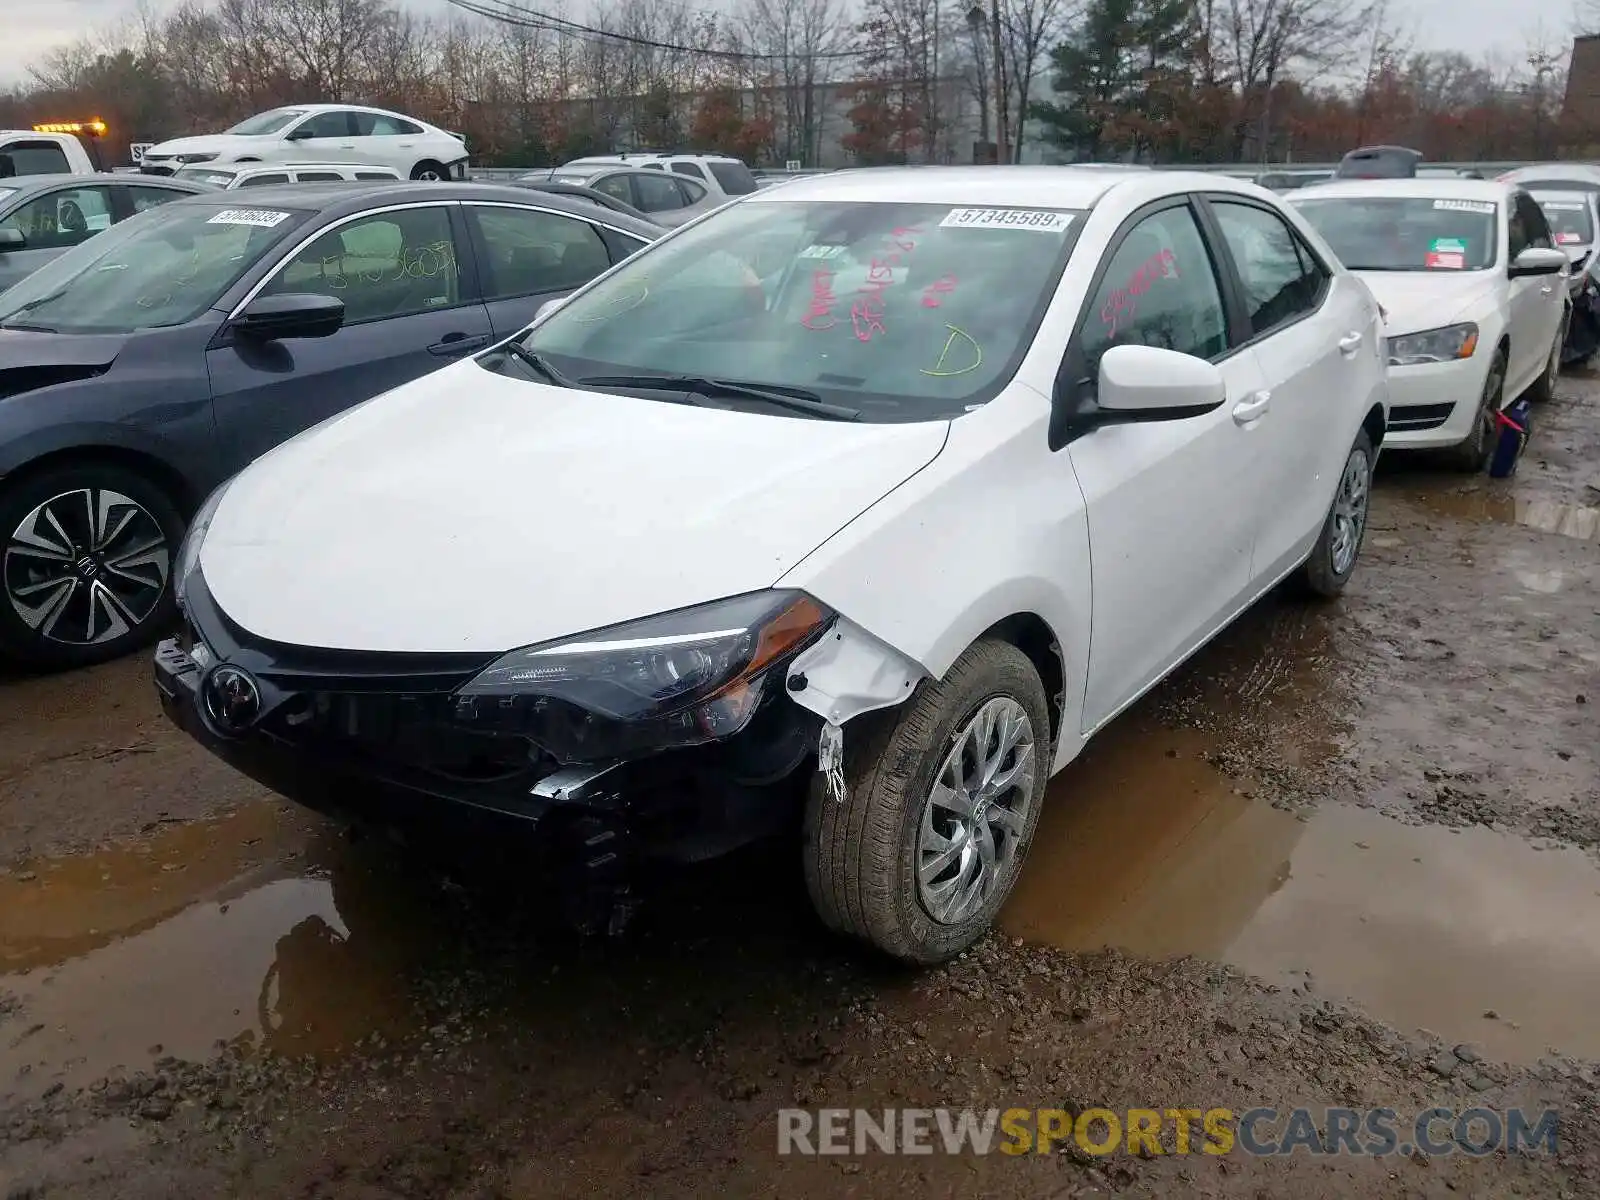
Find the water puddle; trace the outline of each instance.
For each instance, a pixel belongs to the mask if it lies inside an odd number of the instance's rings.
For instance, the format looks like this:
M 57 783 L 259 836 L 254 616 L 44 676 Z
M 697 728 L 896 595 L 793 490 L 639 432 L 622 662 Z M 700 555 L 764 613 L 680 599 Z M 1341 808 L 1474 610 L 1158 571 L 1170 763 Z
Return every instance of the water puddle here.
M 20 1000 L 21 1011 L 0 1023 L 0 1101 L 38 1094 L 55 1081 L 76 1088 L 112 1071 L 146 1069 L 156 1056 L 206 1059 L 223 1042 L 245 1037 L 278 1053 L 294 1055 L 338 1050 L 370 1032 L 399 1032 L 407 1021 L 402 947 L 396 939 L 352 939 L 348 913 L 394 909 L 377 926 L 405 928 L 405 899 L 364 893 L 381 886 L 381 873 L 364 871 L 342 846 L 337 879 L 326 866 L 335 848 L 312 821 L 279 804 L 260 804 L 219 821 L 177 827 L 140 845 L 86 857 L 34 864 L 31 880 L 0 878 L 0 991 Z
M 1114 946 L 1150 956 L 1193 954 L 1224 961 L 1285 987 L 1302 983 L 1308 972 L 1317 995 L 1355 1000 L 1380 1020 L 1476 1044 L 1496 1058 L 1531 1062 L 1552 1047 L 1582 1056 L 1600 1056 L 1600 1025 L 1593 1020 L 1593 997 L 1600 994 L 1600 869 L 1580 851 L 1538 850 L 1519 838 L 1480 828 L 1413 827 L 1346 804 L 1326 802 L 1306 819 L 1271 807 L 1207 763 L 1205 737 L 1133 720 L 1111 728 L 1053 784 L 1025 871 L 1001 919 L 1013 935 L 1077 950 Z
M 1585 541 L 1600 541 L 1600 508 L 1563 504 L 1551 500 L 1519 497 L 1508 493 L 1475 490 L 1450 492 L 1408 492 L 1406 498 L 1432 513 L 1470 522 L 1515 525 Z

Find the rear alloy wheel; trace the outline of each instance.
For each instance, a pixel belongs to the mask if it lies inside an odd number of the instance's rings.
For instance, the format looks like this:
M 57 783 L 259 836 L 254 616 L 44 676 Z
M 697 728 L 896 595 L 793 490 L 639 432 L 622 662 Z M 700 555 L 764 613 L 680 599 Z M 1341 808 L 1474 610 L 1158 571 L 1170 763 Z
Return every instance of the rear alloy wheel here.
M 1498 414 L 1502 406 L 1506 365 L 1506 356 L 1501 350 L 1492 361 L 1474 418 L 1471 432 L 1463 441 L 1443 451 L 1441 456 L 1448 465 L 1460 471 L 1476 474 L 1486 470 L 1499 434 Z
M 833 929 L 862 938 L 892 956 L 913 963 L 939 963 L 956 955 L 988 931 L 1019 873 L 1038 822 L 1051 761 L 1050 717 L 1044 686 L 1028 657 L 1007 642 L 983 641 L 971 647 L 941 680 L 925 685 L 898 709 L 862 718 L 845 729 L 845 795 L 836 798 L 820 777 L 814 782 L 806 813 L 804 862 L 807 885 L 820 917 Z
M 445 181 L 448 177 L 448 173 L 442 164 L 430 160 L 426 160 L 413 167 L 410 178 L 415 181 Z
M 0 494 L 0 646 L 0 652 L 35 667 L 64 669 L 118 658 L 153 637 L 173 617 L 170 576 L 184 522 L 163 492 L 133 472 L 113 467 L 84 466 L 61 469 L 26 478 Z
M 1340 595 L 1354 570 L 1366 530 L 1369 512 L 1374 451 L 1369 434 L 1362 429 L 1348 454 L 1332 504 L 1317 542 L 1300 572 L 1300 584 L 1314 595 L 1330 598 Z

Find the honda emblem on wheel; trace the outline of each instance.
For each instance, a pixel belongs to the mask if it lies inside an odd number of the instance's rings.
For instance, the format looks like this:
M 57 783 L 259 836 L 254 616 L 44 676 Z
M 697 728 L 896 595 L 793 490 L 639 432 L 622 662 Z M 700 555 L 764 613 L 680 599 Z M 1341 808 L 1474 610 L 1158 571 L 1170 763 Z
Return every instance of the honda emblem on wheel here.
M 219 733 L 236 735 L 245 732 L 261 714 L 262 702 L 260 688 L 252 676 L 240 668 L 221 663 L 208 675 L 202 685 L 202 696 L 206 715 Z

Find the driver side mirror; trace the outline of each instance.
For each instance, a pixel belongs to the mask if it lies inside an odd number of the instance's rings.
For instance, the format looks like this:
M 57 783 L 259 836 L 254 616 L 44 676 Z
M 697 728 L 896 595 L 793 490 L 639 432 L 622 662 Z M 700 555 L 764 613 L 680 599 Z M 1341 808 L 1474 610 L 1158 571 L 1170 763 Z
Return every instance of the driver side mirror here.
M 230 328 L 241 335 L 260 340 L 280 340 L 294 338 L 317 338 L 331 336 L 341 328 L 346 313 L 343 301 L 335 297 L 316 294 L 287 293 L 257 297 L 231 323 Z
M 1226 401 L 1226 384 L 1221 372 L 1214 364 L 1188 354 L 1152 346 L 1127 344 L 1110 347 L 1100 358 L 1097 380 L 1065 386 L 1058 384 L 1052 407 L 1050 446 L 1054 450 L 1104 425 L 1180 420 L 1203 415 L 1219 408 Z
M 20 230 L 13 228 L 0 229 L 0 252 L 25 248 L 27 244 L 26 236 Z
M 1569 258 L 1564 250 L 1540 247 L 1528 247 L 1519 253 L 1510 265 L 1509 274 L 1511 278 L 1560 274 L 1569 264 Z

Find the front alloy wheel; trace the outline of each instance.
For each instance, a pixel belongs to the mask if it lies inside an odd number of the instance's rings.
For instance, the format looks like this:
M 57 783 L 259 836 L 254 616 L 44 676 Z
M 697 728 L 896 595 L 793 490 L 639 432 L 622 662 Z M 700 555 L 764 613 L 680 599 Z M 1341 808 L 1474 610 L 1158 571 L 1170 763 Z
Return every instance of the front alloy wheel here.
M 859 718 L 844 728 L 844 794 L 835 795 L 820 774 L 814 781 L 805 816 L 804 863 L 808 891 L 821 918 L 831 928 L 860 938 L 903 961 L 927 964 L 948 960 L 975 942 L 992 924 L 1021 869 L 1038 820 L 1051 761 L 1050 709 L 1039 673 L 1023 651 L 1006 642 L 985 639 L 971 646 L 942 679 L 925 683 L 901 707 Z
M 0 649 L 36 666 L 54 667 L 82 665 L 117 657 L 146 639 L 170 613 L 170 572 L 182 523 L 162 492 L 123 470 L 70 469 L 27 480 L 0 496 L 0 533 L 5 537 L 0 562 Z

